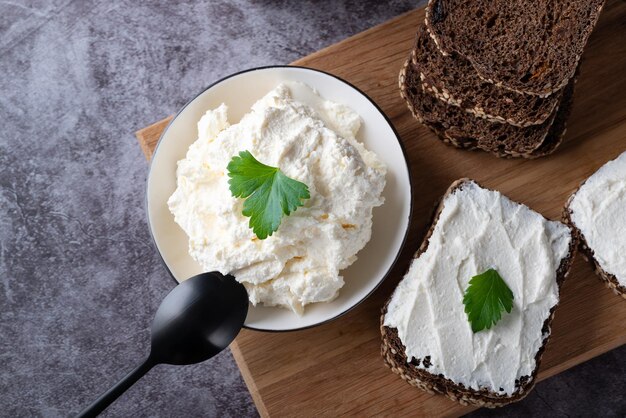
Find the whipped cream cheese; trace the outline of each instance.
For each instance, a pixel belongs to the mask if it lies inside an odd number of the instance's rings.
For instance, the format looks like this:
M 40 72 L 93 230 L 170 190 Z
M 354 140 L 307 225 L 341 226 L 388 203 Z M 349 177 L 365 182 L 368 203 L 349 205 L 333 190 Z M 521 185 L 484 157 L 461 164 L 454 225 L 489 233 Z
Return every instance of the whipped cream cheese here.
M 179 161 L 177 171 L 177 188 L 168 201 L 168 206 L 176 221 L 189 237 L 189 254 L 206 270 L 232 274 L 245 285 L 252 303 L 287 307 L 300 314 L 307 303 L 333 301 L 344 282 L 340 272 L 355 261 L 358 253 L 370 239 L 372 226 L 372 209 L 382 204 L 386 169 L 380 159 L 355 139 L 361 125 L 360 116 L 347 106 L 323 100 L 309 87 L 301 83 L 282 83 L 253 105 L 251 110 L 238 123 L 231 125 L 228 119 L 228 107 L 224 104 L 207 112 L 198 123 L 198 139 L 190 146 L 185 159 Z M 265 240 L 259 240 L 248 226 L 249 218 L 242 216 L 243 199 L 234 198 L 229 189 L 226 167 L 233 156 L 248 149 L 261 163 L 281 168 L 285 175 L 308 185 L 311 197 L 301 207 L 283 219 L 277 231 Z M 306 102 L 294 100 L 292 92 L 296 95 Z
M 594 258 L 605 272 L 614 275 L 621 286 L 626 286 L 626 151 L 616 159 L 608 162 L 586 180 L 576 193 L 569 205 L 572 221 L 582 234 L 588 246 L 594 253 Z
M 544 322 L 559 299 L 556 274 L 562 259 L 568 255 L 571 236 L 569 228 L 559 222 L 549 221 L 527 207 L 514 202 L 497 192 L 484 189 L 473 182 L 467 182 L 448 195 L 445 199 L 426 251 L 413 261 L 409 270 L 392 295 L 384 321 L 385 326 L 397 329 L 409 360 L 430 358 L 430 366 L 426 368 L 422 360 L 418 367 L 436 375 L 440 374 L 456 383 L 478 390 L 483 388 L 495 393 L 511 395 L 516 389 L 516 379 L 531 375 L 536 366 L 535 356 L 547 336 L 542 331 Z M 472 277 L 490 268 L 495 268 L 514 294 L 513 310 L 491 328 L 474 334 L 464 310 L 463 295 Z

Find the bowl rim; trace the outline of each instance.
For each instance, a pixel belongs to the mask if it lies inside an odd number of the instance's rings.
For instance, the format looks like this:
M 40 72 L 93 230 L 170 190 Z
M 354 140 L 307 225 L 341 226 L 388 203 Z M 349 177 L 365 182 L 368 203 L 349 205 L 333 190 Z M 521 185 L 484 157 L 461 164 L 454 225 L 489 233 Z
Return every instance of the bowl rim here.
M 149 162 L 149 167 L 146 182 L 144 205 L 151 241 L 153 246 L 168 274 L 177 285 L 179 284 L 160 251 L 155 238 L 150 217 L 148 187 L 154 160 L 163 139 L 172 124 L 185 109 L 200 96 L 213 87 L 229 79 L 245 73 L 276 68 L 288 68 L 316 72 L 331 77 L 355 90 L 371 103 L 382 116 L 391 130 L 402 152 L 409 183 L 409 205 L 408 220 L 402 241 L 396 255 L 386 271 L 371 290 L 356 303 L 334 316 L 317 323 L 301 327 L 285 329 L 275 329 L 257 328 L 244 324 L 242 328 L 254 331 L 273 333 L 280 333 L 304 330 L 326 324 L 339 318 L 350 312 L 360 305 L 374 293 L 387 278 L 397 263 L 407 242 L 413 216 L 414 185 L 406 149 L 395 127 L 389 118 L 376 102 L 360 89 L 351 83 L 340 77 L 325 71 L 304 66 L 296 65 L 268 65 L 249 68 L 233 73 L 223 77 L 210 84 L 183 105 L 167 124 L 160 135 Z

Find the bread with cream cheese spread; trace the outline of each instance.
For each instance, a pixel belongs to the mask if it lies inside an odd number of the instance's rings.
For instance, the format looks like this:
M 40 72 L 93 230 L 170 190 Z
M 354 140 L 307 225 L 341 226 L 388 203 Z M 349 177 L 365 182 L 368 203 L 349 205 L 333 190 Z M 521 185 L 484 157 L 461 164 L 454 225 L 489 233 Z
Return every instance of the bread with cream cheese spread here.
M 582 183 L 570 197 L 565 207 L 564 214 L 567 223 L 576 230 L 580 238 L 580 249 L 583 257 L 591 263 L 595 271 L 605 284 L 617 294 L 626 299 L 626 227 L 626 169 L 626 150 L 619 157 L 607 163 Z
M 525 397 L 534 386 L 541 359 L 550 335 L 550 329 L 555 310 L 558 304 L 558 296 L 555 304 L 551 306 L 552 300 L 544 306 L 545 316 L 534 318 L 532 309 L 522 311 L 517 318 L 522 321 L 522 332 L 527 321 L 534 320 L 535 327 L 533 331 L 536 338 L 528 350 L 533 356 L 534 362 L 530 362 L 525 366 L 534 368 L 527 373 L 507 383 L 510 392 L 504 393 L 502 387 L 495 389 L 487 384 L 478 386 L 443 374 L 438 368 L 438 364 L 444 364 L 448 361 L 457 364 L 472 359 L 455 357 L 451 359 L 438 358 L 436 352 L 427 353 L 419 358 L 406 356 L 406 347 L 399 334 L 399 329 L 387 323 L 386 316 L 390 314 L 390 305 L 397 309 L 402 309 L 404 299 L 399 299 L 394 301 L 394 297 L 402 298 L 402 293 L 396 297 L 396 293 L 410 275 L 420 257 L 428 257 L 427 253 L 430 244 L 436 246 L 451 245 L 458 239 L 466 245 L 462 237 L 445 235 L 446 239 L 442 241 L 436 236 L 442 232 L 436 230 L 447 203 L 454 206 L 445 212 L 448 217 L 455 211 L 468 211 L 468 222 L 472 222 L 472 216 L 492 216 L 488 212 L 476 214 L 462 204 L 463 200 L 476 194 L 497 192 L 482 188 L 471 179 L 459 179 L 450 186 L 436 208 L 433 221 L 417 253 L 409 271 L 382 309 L 380 330 L 382 337 L 381 353 L 385 363 L 397 374 L 410 384 L 431 393 L 439 393 L 464 405 L 474 405 L 482 407 L 499 407 L 519 400 Z M 550 265 L 558 266 L 546 281 L 557 294 L 572 264 L 577 244 L 577 238 L 570 228 L 562 224 L 547 220 L 527 207 L 511 201 L 507 197 L 497 194 L 503 199 L 501 203 L 505 207 L 524 212 L 525 219 L 530 219 L 552 231 L 559 231 L 559 253 L 562 257 L 551 258 Z M 413 338 L 426 341 L 446 341 L 440 336 L 451 335 L 454 341 L 450 346 L 457 346 L 463 343 L 464 339 L 444 329 L 427 330 L 423 324 L 430 319 L 412 311 L 410 315 L 419 315 L 419 320 L 413 322 L 403 313 L 395 312 L 396 317 L 408 318 L 408 329 L 415 327 Z M 449 299 L 431 293 L 433 300 L 445 302 L 441 311 L 437 311 L 435 305 L 429 304 L 426 314 L 436 318 L 437 313 L 461 308 L 450 304 L 462 304 L 460 297 Z M 507 327 L 517 323 L 503 319 L 490 330 L 479 331 L 493 333 L 481 336 L 487 340 L 507 335 L 508 329 L 499 327 Z M 462 317 L 453 329 L 462 330 L 461 334 L 471 332 L 469 322 L 463 322 Z M 498 364 L 497 350 L 489 350 L 484 354 L 486 358 Z M 442 263 L 450 263 L 450 254 L 435 259 Z M 450 286 L 451 292 L 458 292 L 458 284 L 455 280 Z M 424 294 L 430 294 L 423 287 L 418 290 Z M 410 300 L 416 300 L 417 294 L 411 293 Z M 508 362 L 501 367 L 516 367 Z M 425 281 L 432 273 L 417 273 L 425 275 Z M 442 327 L 449 326 L 448 317 Z M 455 193 L 457 201 L 450 199 Z M 558 248 L 556 243 L 549 248 Z M 525 273 L 521 273 L 525 284 Z M 458 347 L 452 347 L 453 353 Z M 536 351 L 532 352 L 533 347 L 537 347 Z M 506 267 L 503 271 L 506 278 Z M 569 234 L 569 240 L 564 235 Z M 430 243 L 434 238 L 436 243 Z M 436 281 L 436 276 L 430 280 Z M 433 332 L 438 335 L 429 335 Z

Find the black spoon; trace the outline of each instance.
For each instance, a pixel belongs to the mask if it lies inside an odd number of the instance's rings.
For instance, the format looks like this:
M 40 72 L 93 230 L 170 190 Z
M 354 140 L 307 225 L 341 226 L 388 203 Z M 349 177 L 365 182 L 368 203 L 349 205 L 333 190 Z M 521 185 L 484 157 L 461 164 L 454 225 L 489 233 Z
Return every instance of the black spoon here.
M 198 363 L 213 357 L 227 347 L 235 338 L 243 326 L 248 310 L 248 296 L 244 287 L 231 276 L 224 276 L 216 271 L 195 276 L 179 284 L 165 297 L 157 311 L 152 325 L 151 350 L 145 361 L 128 374 L 77 416 L 82 417 L 95 417 L 157 364 L 165 364 L 182 365 Z

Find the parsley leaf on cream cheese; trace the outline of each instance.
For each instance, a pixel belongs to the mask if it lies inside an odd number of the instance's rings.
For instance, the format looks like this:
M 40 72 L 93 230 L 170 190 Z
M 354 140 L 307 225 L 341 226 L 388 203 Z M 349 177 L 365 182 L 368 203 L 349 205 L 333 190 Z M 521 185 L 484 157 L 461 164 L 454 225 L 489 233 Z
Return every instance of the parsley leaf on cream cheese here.
M 465 311 L 471 324 L 472 330 L 475 333 L 485 329 L 489 329 L 498 322 L 501 318 L 502 311 L 511 312 L 513 305 L 514 295 L 510 289 L 499 274 L 495 269 L 489 269 L 481 274 L 473 276 L 464 295 L 463 302 L 465 306 Z
M 258 238 L 262 240 L 273 234 L 279 227 L 283 216 L 288 216 L 299 207 L 303 205 L 303 200 L 310 198 L 309 190 L 307 185 L 284 175 L 279 168 L 265 165 L 261 163 L 248 151 L 243 151 L 232 158 L 227 167 L 231 194 L 236 197 L 245 199 L 242 213 L 245 217 L 250 217 L 249 226 Z

